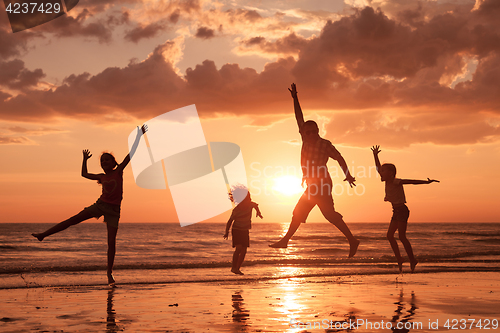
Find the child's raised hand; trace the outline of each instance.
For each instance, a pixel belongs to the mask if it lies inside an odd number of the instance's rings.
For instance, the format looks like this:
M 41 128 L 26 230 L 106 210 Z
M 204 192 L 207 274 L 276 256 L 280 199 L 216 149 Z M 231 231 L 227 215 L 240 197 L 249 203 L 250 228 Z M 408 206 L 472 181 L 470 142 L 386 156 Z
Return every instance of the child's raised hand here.
M 146 124 L 143 124 L 141 128 L 142 134 L 145 134 L 147 132 L 148 128 Z
M 292 96 L 292 98 L 295 98 L 297 96 L 297 92 L 295 83 L 292 83 L 291 86 L 291 90 L 289 87 L 288 89 L 290 92 Z
M 438 182 L 439 184 L 440 181 L 428 178 L 428 182 L 429 184 L 433 182 Z
M 371 149 L 374 155 L 378 155 L 381 151 L 380 149 L 380 145 L 376 145 L 371 148 Z
M 86 150 L 83 150 L 83 156 L 84 160 L 88 160 L 92 155 L 88 149 L 84 149 Z

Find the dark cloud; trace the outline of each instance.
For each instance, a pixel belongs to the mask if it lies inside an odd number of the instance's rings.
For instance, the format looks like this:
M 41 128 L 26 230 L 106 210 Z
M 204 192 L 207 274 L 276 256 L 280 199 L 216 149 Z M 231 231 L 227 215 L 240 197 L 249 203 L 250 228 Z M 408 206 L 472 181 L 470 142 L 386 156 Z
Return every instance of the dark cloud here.
M 64 15 L 47 23 L 34 28 L 38 31 L 53 33 L 56 37 L 73 37 L 77 36 L 97 38 L 98 41 L 102 43 L 111 41 L 112 33 L 111 27 L 105 22 L 87 22 L 92 16 L 91 12 L 85 8 L 76 18 L 66 15 Z
M 209 39 L 215 37 L 215 30 L 207 27 L 199 27 L 196 32 L 195 37 L 203 39 Z
M 141 62 L 134 61 L 124 68 L 109 68 L 94 76 L 87 73 L 71 75 L 58 87 L 48 91 L 26 91 L 0 104 L 0 119 L 27 121 L 58 116 L 92 119 L 96 121 L 106 121 L 106 115 L 125 120 L 129 117 L 148 118 L 179 107 L 195 103 L 202 117 L 222 114 L 249 115 L 290 115 L 292 107 L 290 95 L 286 88 L 293 82 L 297 83 L 301 105 L 308 116 L 316 110 L 333 110 L 327 116 L 332 120 L 327 127 L 329 137 L 337 142 L 365 146 L 376 143 L 405 146 L 414 143 L 460 144 L 498 140 L 500 136 L 497 124 L 500 113 L 500 98 L 497 91 L 500 86 L 500 23 L 485 16 L 482 6 L 495 6 L 489 1 L 483 1 L 482 5 L 472 12 L 463 8 L 430 17 L 428 8 L 417 6 L 390 17 L 381 10 L 366 7 L 336 21 L 327 22 L 319 35 L 305 38 L 294 32 L 274 41 L 258 36 L 242 41 L 241 47 L 268 54 L 296 55 L 268 63 L 261 72 L 234 64 L 226 64 L 219 68 L 209 59 L 181 73 L 172 64 L 180 55 L 179 46 L 171 41 L 157 47 L 147 59 Z M 258 13 L 234 10 L 228 14 L 244 19 L 259 19 Z M 183 3 L 189 10 L 199 10 L 197 1 Z M 464 73 L 470 62 L 478 63 L 474 73 Z M 30 76 L 35 83 L 38 79 L 34 70 Z M 468 75 L 464 82 L 458 82 L 457 77 Z M 403 18 L 412 20 L 402 23 Z
M 445 145 L 485 143 L 496 141 L 500 139 L 500 127 L 490 124 L 482 117 L 478 115 L 463 115 L 459 117 L 454 113 L 431 112 L 415 114 L 407 113 L 403 110 L 399 110 L 397 114 L 380 111 L 355 111 L 333 115 L 330 122 L 326 127 L 327 131 L 327 137 L 334 142 L 363 147 L 367 147 L 377 144 L 388 147 L 406 147 L 412 144 L 419 144 L 431 143 Z
M 36 91 L 16 96 L 3 103 L 0 109 L 0 118 L 9 120 L 34 121 L 49 117 L 60 116 L 106 120 L 103 114 L 116 112 L 134 117 L 149 117 L 162 113 L 167 109 L 173 109 L 195 103 L 202 114 L 206 115 L 220 112 L 240 114 L 248 112 L 250 107 L 263 112 L 276 112 L 277 105 L 284 106 L 288 100 L 280 98 L 276 99 L 276 95 L 286 96 L 284 89 L 291 81 L 290 70 L 295 62 L 291 58 L 267 65 L 261 73 L 249 68 L 241 68 L 236 64 L 227 64 L 218 69 L 212 61 L 206 61 L 192 69 L 188 69 L 184 78 L 180 77 L 166 57 L 176 47 L 174 43 L 170 42 L 160 46 L 143 62 L 131 62 L 126 68 L 109 68 L 94 77 L 87 73 L 67 77 L 61 86 L 49 91 Z
M 20 60 L 13 60 L 5 62 L 0 61 L 0 86 L 2 85 L 7 87 L 11 89 L 20 90 L 36 87 L 39 82 L 45 75 L 41 69 L 37 69 L 33 71 L 27 70 L 24 66 L 24 62 Z
M 140 25 L 133 29 L 127 32 L 124 38 L 129 41 L 136 43 L 138 43 L 141 39 L 145 39 L 152 38 L 156 36 L 160 33 L 168 29 L 168 26 L 166 22 L 160 21 L 161 22 L 156 22 L 146 25 Z
M 240 51 L 251 50 L 256 50 L 260 52 L 265 53 L 282 56 L 285 55 L 294 55 L 307 46 L 307 39 L 299 36 L 294 33 L 290 33 L 290 34 L 273 42 L 266 41 L 265 37 L 259 36 L 244 40 L 240 42 Z
M 199 0 L 177 0 L 175 1 L 171 1 L 171 5 L 176 6 L 177 6 L 182 10 L 188 13 L 201 10 L 201 5 Z
M 175 10 L 171 13 L 169 17 L 169 21 L 175 24 L 176 23 L 177 23 L 180 17 L 180 11 L 181 10 L 177 9 Z
M 263 19 L 263 17 L 257 12 L 258 11 L 239 8 L 237 9 L 230 9 L 225 11 L 225 13 L 230 19 L 231 23 L 234 23 L 234 21 L 243 22 L 254 23 L 259 21 Z
M 85 1 L 79 1 L 78 7 L 82 8 L 83 7 L 89 10 L 94 13 L 103 12 L 112 6 L 127 5 L 135 5 L 133 4 L 141 5 L 143 2 L 143 0 L 87 0 Z
M 13 96 L 0 90 L 0 102 L 4 101 L 9 98 Z
M 244 13 L 245 18 L 249 21 L 252 22 L 256 21 L 261 19 L 262 17 L 257 11 L 253 10 L 243 10 L 240 12 Z
M 7 59 L 16 56 L 18 56 L 27 49 L 27 44 L 28 40 L 37 34 L 27 31 L 20 34 L 13 34 L 6 16 L 3 12 L 0 16 L 0 59 Z
M 106 20 L 106 24 L 110 26 L 116 26 L 120 25 L 127 24 L 130 22 L 130 13 L 126 10 L 123 11 L 118 13 L 113 13 L 109 15 L 108 16 Z
M 480 0 L 476 2 L 480 3 L 479 4 L 479 7 L 476 12 L 479 16 L 497 20 L 500 14 L 500 2 L 496 0 Z

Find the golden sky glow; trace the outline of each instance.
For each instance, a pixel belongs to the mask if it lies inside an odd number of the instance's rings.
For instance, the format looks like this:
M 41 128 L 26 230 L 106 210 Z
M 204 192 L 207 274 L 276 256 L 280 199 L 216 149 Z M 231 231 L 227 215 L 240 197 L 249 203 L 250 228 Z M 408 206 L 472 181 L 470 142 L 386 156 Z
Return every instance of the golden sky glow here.
M 98 184 L 80 177 L 82 149 L 89 149 L 94 155 L 89 161 L 89 172 L 101 172 L 97 157 L 103 151 L 112 151 L 120 162 L 127 153 L 127 137 L 134 127 L 162 113 L 191 104 L 197 106 L 207 141 L 229 141 L 241 147 L 253 200 L 258 203 L 266 222 L 288 222 L 300 192 L 300 141 L 288 87 L 295 81 L 305 118 L 318 121 L 322 135 L 338 148 L 357 180 L 358 187 L 350 189 L 333 159 L 328 164 L 334 183 L 335 206 L 348 222 L 389 222 L 391 206 L 383 201 L 384 187 L 374 169 L 370 146 L 381 144 L 381 161 L 395 163 L 400 178 L 422 179 L 435 178 L 442 183 L 405 187 L 412 222 L 498 222 L 500 143 L 500 7 L 497 0 L 436 0 L 422 1 L 378 0 L 211 1 L 205 0 L 143 0 L 105 1 L 81 1 L 68 15 L 29 30 L 12 34 L 4 9 L 0 15 L 0 222 L 57 222 L 93 203 L 101 193 Z M 137 188 L 129 167 L 124 175 L 124 197 L 121 222 L 176 222 L 175 210 L 169 192 Z M 324 221 L 318 209 L 310 213 L 310 221 Z M 227 221 L 230 211 L 210 220 Z

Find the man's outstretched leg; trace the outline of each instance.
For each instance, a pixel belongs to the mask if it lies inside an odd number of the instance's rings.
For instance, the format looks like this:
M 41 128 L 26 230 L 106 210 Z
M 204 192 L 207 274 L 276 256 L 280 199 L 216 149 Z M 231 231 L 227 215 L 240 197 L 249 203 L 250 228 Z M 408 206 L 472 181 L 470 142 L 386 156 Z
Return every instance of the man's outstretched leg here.
M 289 228 L 286 234 L 277 242 L 268 246 L 275 248 L 287 248 L 288 243 L 290 239 L 294 234 L 297 230 L 302 222 L 296 219 L 292 218 Z
M 299 227 L 301 223 L 305 222 L 309 213 L 316 204 L 308 199 L 308 197 L 305 192 L 299 200 L 294 209 L 291 223 L 287 232 L 279 241 L 273 244 L 269 245 L 270 247 L 275 248 L 286 248 L 290 239 L 295 233 Z
M 321 199 L 318 205 L 322 213 L 327 220 L 338 228 L 344 235 L 349 241 L 350 247 L 349 257 L 352 257 L 356 254 L 360 241 L 355 238 L 352 234 L 349 228 L 343 220 L 343 216 L 334 210 L 333 200 L 331 196 L 326 197 Z

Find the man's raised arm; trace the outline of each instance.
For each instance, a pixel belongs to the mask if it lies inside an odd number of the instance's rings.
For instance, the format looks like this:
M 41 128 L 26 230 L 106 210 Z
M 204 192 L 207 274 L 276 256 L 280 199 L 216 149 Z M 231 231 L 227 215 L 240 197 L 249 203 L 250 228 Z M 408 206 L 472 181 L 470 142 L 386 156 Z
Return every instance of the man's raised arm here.
M 288 89 L 290 92 L 294 101 L 294 109 L 295 115 L 299 129 L 299 131 L 301 130 L 304 123 L 304 119 L 303 115 L 298 98 L 297 93 L 296 86 L 293 82 L 291 85 L 291 90 L 290 88 Z

